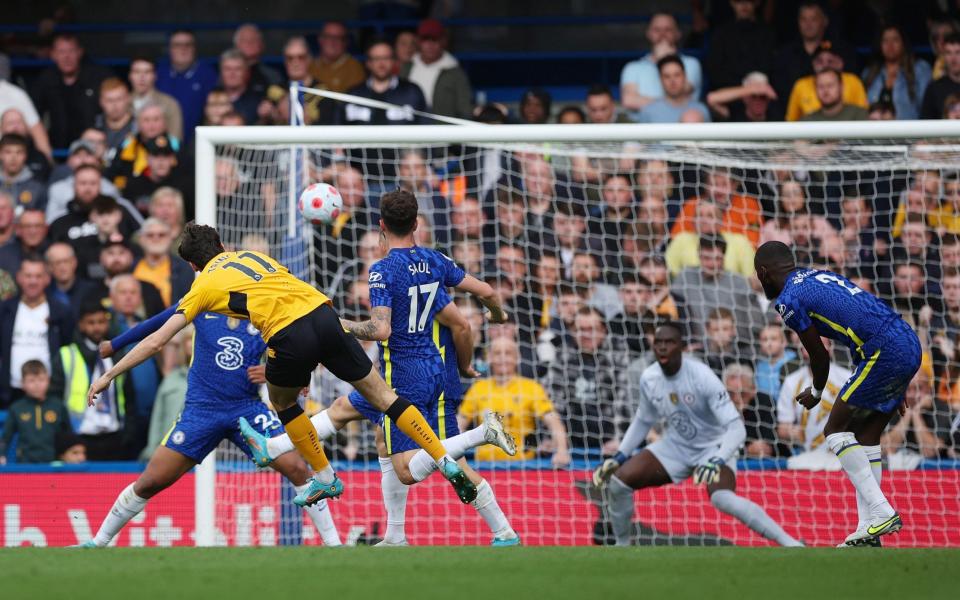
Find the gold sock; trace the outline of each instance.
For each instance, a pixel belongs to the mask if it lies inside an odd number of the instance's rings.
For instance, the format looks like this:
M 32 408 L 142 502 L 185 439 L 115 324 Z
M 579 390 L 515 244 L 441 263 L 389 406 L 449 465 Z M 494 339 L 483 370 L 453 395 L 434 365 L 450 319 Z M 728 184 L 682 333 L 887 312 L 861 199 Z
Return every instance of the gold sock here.
M 316 473 L 329 467 L 329 461 L 318 438 L 314 425 L 303 412 L 285 424 L 286 431 L 295 447 Z
M 394 419 L 397 426 L 401 431 L 413 440 L 422 448 L 437 462 L 447 454 L 440 440 L 423 415 L 414 405 L 408 404 L 406 408 L 398 415 Z

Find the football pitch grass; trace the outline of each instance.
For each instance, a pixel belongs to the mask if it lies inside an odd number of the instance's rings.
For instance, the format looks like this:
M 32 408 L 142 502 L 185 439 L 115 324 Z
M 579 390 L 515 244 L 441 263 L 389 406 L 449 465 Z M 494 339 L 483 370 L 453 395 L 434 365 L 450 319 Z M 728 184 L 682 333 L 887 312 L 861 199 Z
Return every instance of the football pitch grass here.
M 438 547 L 382 548 L 357 547 L 337 549 L 309 548 L 233 548 L 67 549 L 25 548 L 0 550 L 0 598 L 126 599 L 256 598 L 260 600 L 343 599 L 356 598 L 442 600 L 521 598 L 528 600 L 641 598 L 677 600 L 682 598 L 711 599 L 824 600 L 902 598 L 955 598 L 960 585 L 960 550 L 713 548 L 596 548 L 523 547 L 519 548 Z

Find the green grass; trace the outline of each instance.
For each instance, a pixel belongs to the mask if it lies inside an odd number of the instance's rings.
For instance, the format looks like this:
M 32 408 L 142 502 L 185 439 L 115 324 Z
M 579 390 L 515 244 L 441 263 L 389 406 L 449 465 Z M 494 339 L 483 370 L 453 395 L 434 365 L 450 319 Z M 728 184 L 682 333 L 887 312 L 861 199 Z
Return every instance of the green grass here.
M 960 550 L 681 548 L 516 548 L 432 547 L 385 549 L 359 547 L 339 549 L 281 548 L 207 549 L 113 549 L 97 550 L 25 548 L 0 550 L 0 597 L 9 599 L 62 598 L 72 600 L 121 598 L 125 600 L 215 598 L 274 600 L 378 598 L 391 599 L 443 600 L 521 598 L 528 600 L 641 598 L 650 600 L 692 598 L 708 600 L 761 598 L 819 600 L 954 597 L 960 587 Z

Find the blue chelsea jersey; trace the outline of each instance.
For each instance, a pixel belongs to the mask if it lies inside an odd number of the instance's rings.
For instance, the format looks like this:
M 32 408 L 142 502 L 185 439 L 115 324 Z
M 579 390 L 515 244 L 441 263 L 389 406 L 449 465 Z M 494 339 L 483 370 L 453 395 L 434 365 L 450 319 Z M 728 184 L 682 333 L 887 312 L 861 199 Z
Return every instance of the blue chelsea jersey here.
M 257 329 L 248 321 L 231 318 L 220 314 L 207 312 L 194 319 L 195 332 L 192 361 L 188 376 L 188 388 L 187 401 L 195 403 L 219 403 L 224 401 L 258 399 L 259 385 L 251 383 L 247 375 L 247 368 L 259 365 L 267 346 Z
M 896 312 L 875 296 L 858 287 L 845 277 L 829 271 L 804 269 L 791 272 L 782 291 L 775 302 L 776 309 L 787 326 L 798 332 L 808 329 L 812 324 L 822 336 L 846 343 L 853 351 L 857 350 L 885 331 L 891 321 L 900 318 Z
M 460 400 L 463 396 L 463 385 L 460 378 L 458 358 L 451 331 L 446 327 L 436 322 L 434 322 L 434 339 L 444 361 L 445 379 L 444 395 L 447 401 Z

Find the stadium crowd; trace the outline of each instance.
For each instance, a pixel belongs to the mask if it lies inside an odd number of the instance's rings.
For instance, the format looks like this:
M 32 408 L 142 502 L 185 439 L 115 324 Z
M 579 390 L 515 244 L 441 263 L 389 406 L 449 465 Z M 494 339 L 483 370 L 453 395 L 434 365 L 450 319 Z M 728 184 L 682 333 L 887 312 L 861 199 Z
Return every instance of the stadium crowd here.
M 380 256 L 377 209 L 379 193 L 400 186 L 415 192 L 421 203 L 420 243 L 438 246 L 495 287 L 513 316 L 509 325 L 486 326 L 480 309 L 462 297 L 456 301 L 474 325 L 480 380 L 469 382 L 459 418 L 471 423 L 488 407 L 502 412 L 521 445 L 519 459 L 546 457 L 564 467 L 575 453 L 612 454 L 634 411 L 636 381 L 649 363 L 653 327 L 666 318 L 688 324 L 688 348 L 721 376 L 748 427 L 745 457 L 784 457 L 795 468 L 817 468 L 831 462 L 821 431 L 837 391 L 849 375 L 847 350 L 839 347 L 823 403 L 807 412 L 792 399 L 812 381 L 796 339 L 786 333 L 753 277 L 753 250 L 765 240 L 780 240 L 795 246 L 800 263 L 836 270 L 893 304 L 921 335 L 926 362 L 907 393 L 912 402 L 883 439 L 890 466 L 914 469 L 923 458 L 957 457 L 960 436 L 960 170 L 856 171 L 779 170 L 556 151 L 542 154 L 460 146 L 422 149 L 363 149 L 311 154 L 311 176 L 337 185 L 346 209 L 334 224 L 317 227 L 315 282 L 335 298 L 344 315 L 362 315 L 368 307 L 367 269 Z M 314 40 L 293 36 L 283 45 L 283 71 L 263 64 L 264 41 L 256 25 L 240 26 L 215 68 L 198 60 L 194 33 L 174 31 L 162 59 L 134 56 L 125 77 L 90 60 L 76 35 L 52 36 L 49 67 L 21 88 L 0 63 L 0 408 L 7 412 L 0 444 L 0 461 L 125 460 L 149 456 L 182 405 L 192 344 L 188 334 L 113 386 L 93 409 L 85 407 L 87 384 L 113 363 L 99 357 L 96 346 L 177 301 L 191 285 L 193 270 L 175 254 L 179 232 L 194 213 L 193 132 L 195 125 L 277 125 L 290 123 L 289 82 L 399 105 L 389 111 L 302 94 L 305 124 L 427 124 L 414 110 L 490 123 L 590 123 L 960 118 L 960 30 L 949 14 L 929 18 L 931 62 L 914 55 L 906 28 L 878 24 L 874 57 L 861 65 L 851 44 L 831 33 L 829 14 L 818 2 L 799 2 L 795 35 L 781 45 L 751 0 L 734 0 L 730 20 L 711 29 L 709 50 L 699 59 L 683 51 L 681 31 L 671 14 L 653 14 L 646 30 L 647 52 L 621 72 L 619 103 L 606 85 L 593 85 L 581 103 L 556 110 L 546 90 L 528 89 L 514 110 L 501 104 L 475 105 L 468 74 L 448 49 L 450 34 L 437 20 L 366 46 L 364 64 L 349 53 L 351 33 L 342 23 L 328 22 Z M 246 219 L 232 244 L 277 253 L 277 241 L 266 235 L 284 217 L 281 188 L 263 174 L 278 154 L 220 151 L 216 164 L 218 223 L 229 241 L 238 213 Z M 349 431 L 335 447 L 343 458 L 371 458 L 373 448 L 365 432 Z M 329 404 L 344 388 L 320 372 L 310 393 L 313 406 Z M 483 451 L 479 459 L 507 460 L 499 451 Z M 67 148 L 66 159 L 54 162 L 53 148 Z

